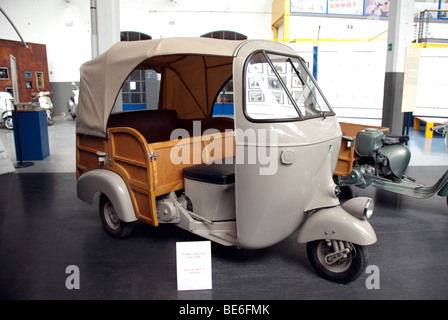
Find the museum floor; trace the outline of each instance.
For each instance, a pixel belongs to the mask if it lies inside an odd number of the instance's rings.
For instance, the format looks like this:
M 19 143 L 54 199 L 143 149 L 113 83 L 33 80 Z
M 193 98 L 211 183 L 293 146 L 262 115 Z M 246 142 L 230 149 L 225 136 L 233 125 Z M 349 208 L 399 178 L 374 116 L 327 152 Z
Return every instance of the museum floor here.
M 163 225 L 156 228 L 137 222 L 131 236 L 124 240 L 113 239 L 103 231 L 96 206 L 90 206 L 78 200 L 76 195 L 74 121 L 60 118 L 49 128 L 50 144 L 50 157 L 35 164 L 0 176 L 0 300 L 99 299 L 198 300 L 315 300 L 369 300 L 448 299 L 448 209 L 446 199 L 436 196 L 426 199 L 416 199 L 371 188 L 363 190 L 356 188 L 351 189 L 352 196 L 369 196 L 375 199 L 375 212 L 370 221 L 377 234 L 378 242 L 369 247 L 369 264 L 378 270 L 379 288 L 371 288 L 368 273 L 362 274 L 358 280 L 347 285 L 331 283 L 318 277 L 308 264 L 305 245 L 295 243 L 295 234 L 274 246 L 259 250 L 246 250 L 212 244 L 213 290 L 178 291 L 176 279 L 176 242 L 202 240 L 197 237 L 172 225 Z M 411 133 L 412 162 L 407 174 L 423 184 L 432 184 L 446 171 L 448 160 L 442 138 L 424 139 L 423 132 Z M 80 289 L 69 290 L 66 286 L 67 277 L 66 268 L 71 265 L 78 266 L 80 274 Z M 11 161 L 15 161 L 12 133 L 0 128 L 0 138 L 9 152 Z

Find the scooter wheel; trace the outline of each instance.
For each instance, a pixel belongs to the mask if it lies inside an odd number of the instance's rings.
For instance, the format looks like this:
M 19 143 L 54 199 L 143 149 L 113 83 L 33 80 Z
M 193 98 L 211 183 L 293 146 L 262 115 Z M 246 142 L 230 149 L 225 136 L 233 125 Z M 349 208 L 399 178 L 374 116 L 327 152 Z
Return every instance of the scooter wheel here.
M 5 125 L 6 129 L 11 130 L 13 129 L 13 121 L 12 117 L 7 117 L 4 122 L 4 127 Z
M 119 219 L 116 213 L 113 205 L 111 201 L 103 194 L 100 199 L 99 210 L 101 220 L 104 228 L 108 234 L 115 238 L 121 239 L 129 236 L 132 231 L 133 227 L 133 222 L 125 222 Z
M 333 247 L 327 245 L 327 240 L 319 240 L 307 243 L 307 255 L 311 265 L 322 278 L 341 284 L 347 284 L 357 279 L 365 269 L 367 265 L 368 253 L 367 247 L 354 244 L 349 244 L 353 249 L 344 258 L 340 258 L 337 262 L 331 264 L 327 262 L 325 257 L 329 254 L 333 252 Z

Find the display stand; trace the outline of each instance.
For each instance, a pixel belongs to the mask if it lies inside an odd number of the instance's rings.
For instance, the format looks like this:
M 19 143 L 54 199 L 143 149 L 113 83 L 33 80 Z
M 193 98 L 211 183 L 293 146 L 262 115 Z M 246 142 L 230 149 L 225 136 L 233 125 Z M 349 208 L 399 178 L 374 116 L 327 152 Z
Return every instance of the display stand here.
M 24 162 L 24 160 L 42 160 L 49 156 L 49 148 L 48 131 L 46 119 L 46 112 L 44 108 L 32 109 L 18 109 L 16 105 L 14 108 L 13 117 L 14 135 L 17 161 L 16 168 L 25 167 L 29 167 L 35 163 L 29 162 Z

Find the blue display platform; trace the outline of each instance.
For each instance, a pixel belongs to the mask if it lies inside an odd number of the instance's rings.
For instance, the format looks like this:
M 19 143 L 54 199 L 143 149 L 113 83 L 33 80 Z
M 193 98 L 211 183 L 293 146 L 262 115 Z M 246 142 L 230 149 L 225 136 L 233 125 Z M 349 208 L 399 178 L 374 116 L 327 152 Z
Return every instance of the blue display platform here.
M 50 155 L 47 122 L 45 109 L 41 108 L 39 109 L 27 109 L 14 111 L 13 116 L 14 136 L 17 161 L 24 160 L 42 160 Z

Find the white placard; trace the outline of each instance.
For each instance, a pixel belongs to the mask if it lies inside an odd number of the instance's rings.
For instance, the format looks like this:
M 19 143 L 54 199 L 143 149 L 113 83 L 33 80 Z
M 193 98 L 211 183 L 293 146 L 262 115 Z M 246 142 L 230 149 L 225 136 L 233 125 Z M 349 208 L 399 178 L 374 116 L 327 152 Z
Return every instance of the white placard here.
M 212 289 L 212 275 L 211 252 L 211 241 L 198 241 L 196 242 L 177 242 L 176 245 L 177 280 L 177 286 L 179 291 L 188 290 L 199 290 Z
M 418 87 L 419 69 L 420 57 L 420 51 L 418 48 L 414 48 L 408 47 L 407 49 L 406 47 L 405 65 L 404 80 L 403 89 L 402 108 L 401 112 L 414 112 L 416 108 L 417 97 Z

